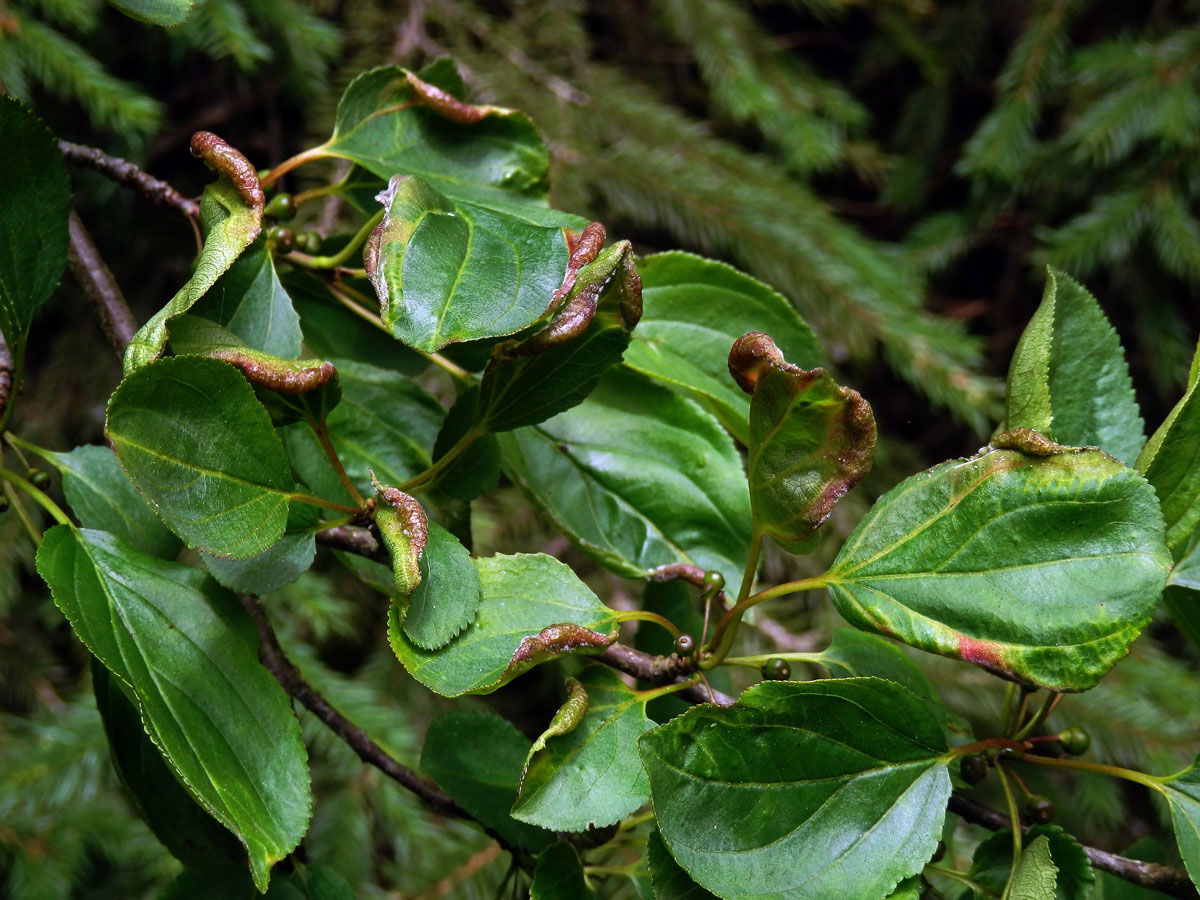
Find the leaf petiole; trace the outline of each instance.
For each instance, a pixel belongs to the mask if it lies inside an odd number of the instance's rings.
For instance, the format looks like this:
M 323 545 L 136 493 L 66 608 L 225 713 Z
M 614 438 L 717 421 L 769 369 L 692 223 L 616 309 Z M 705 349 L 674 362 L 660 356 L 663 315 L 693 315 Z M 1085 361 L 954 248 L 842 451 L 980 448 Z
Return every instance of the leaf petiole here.
M 264 189 L 272 184 L 288 172 L 308 162 L 329 156 L 326 151 L 327 144 L 322 144 L 297 154 L 282 162 L 275 167 L 259 181 Z
M 996 769 L 1004 794 L 1011 824 L 1013 847 L 1013 858 L 1009 876 L 1004 891 L 1001 896 L 1001 900 L 1007 899 L 1012 882 L 1013 875 L 1016 871 L 1022 851 L 1022 834 L 1020 820 L 1016 805 L 1015 796 L 1003 766 L 997 764 Z
M 300 492 L 287 494 L 289 500 L 293 500 L 348 515 L 358 515 L 361 511 L 361 507 L 351 506 L 330 501 L 311 495 Z
M 59 524 L 64 524 L 75 528 L 74 524 L 62 509 L 47 495 L 27 480 L 17 475 L 6 468 L 0 467 L 0 481 L 4 481 L 25 492 L 36 502 L 46 510 Z
M 356 253 L 367 239 L 371 232 L 382 219 L 385 211 L 381 209 L 367 221 L 342 249 L 335 254 L 326 256 L 310 256 L 306 254 L 294 252 L 288 256 L 289 260 L 303 267 L 315 269 L 334 269 L 340 267 Z
M 485 429 L 477 425 L 464 433 L 453 446 L 427 469 L 403 484 L 399 486 L 399 490 L 408 493 L 428 483 L 434 479 L 469 448 L 472 443 L 486 433 Z
M 678 627 L 668 619 L 656 613 L 646 610 L 628 610 L 614 613 L 614 618 L 617 622 L 638 621 L 648 621 L 659 625 L 671 633 L 677 639 L 681 633 Z

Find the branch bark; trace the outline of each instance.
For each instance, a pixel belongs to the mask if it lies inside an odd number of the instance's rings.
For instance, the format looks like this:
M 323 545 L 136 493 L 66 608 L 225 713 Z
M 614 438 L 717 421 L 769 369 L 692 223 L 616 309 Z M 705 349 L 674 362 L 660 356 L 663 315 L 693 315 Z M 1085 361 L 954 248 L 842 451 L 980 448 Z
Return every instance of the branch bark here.
M 164 207 L 175 210 L 192 219 L 199 218 L 198 202 L 184 197 L 168 184 L 151 176 L 134 164 L 120 158 L 110 156 L 95 148 L 60 140 L 59 147 L 65 159 L 77 165 L 84 165 L 97 171 L 114 181 L 137 191 L 152 201 Z
M 1200 895 L 1184 871 L 1159 864 L 1131 859 L 1086 845 L 1081 845 L 1093 867 L 1129 882 L 1184 900 L 1196 900 Z M 994 830 L 1002 830 L 1010 827 L 1009 817 L 956 793 L 950 797 L 949 810 L 969 822 Z
M 97 306 L 104 333 L 119 354 L 123 354 L 139 328 L 115 279 L 104 261 L 77 213 L 72 209 L 69 220 L 69 235 L 68 262 L 73 275 L 80 285 Z

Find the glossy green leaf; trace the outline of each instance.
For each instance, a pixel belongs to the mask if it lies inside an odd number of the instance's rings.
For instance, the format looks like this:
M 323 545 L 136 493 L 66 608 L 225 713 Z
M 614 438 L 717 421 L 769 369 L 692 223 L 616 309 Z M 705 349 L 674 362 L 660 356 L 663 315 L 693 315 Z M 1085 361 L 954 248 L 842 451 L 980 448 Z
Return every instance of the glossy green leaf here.
M 727 367 L 729 349 L 738 337 L 756 329 L 771 335 L 787 359 L 807 369 L 823 365 L 818 339 L 787 300 L 766 285 L 724 263 L 677 251 L 648 256 L 637 264 L 643 280 L 644 315 L 623 360 L 629 367 L 683 390 L 707 406 L 743 445 L 748 441 L 749 400 L 730 378 Z
M 536 225 L 525 217 L 449 199 L 420 178 L 393 176 L 386 191 L 378 196 L 385 209 L 384 219 L 372 234 L 364 251 L 365 266 L 381 302 L 381 317 L 394 336 L 406 345 L 430 353 L 448 344 L 512 334 L 531 325 L 544 314 L 562 280 L 568 257 L 566 241 L 561 227 Z
M 1056 871 L 1050 883 L 1049 900 L 1088 900 L 1095 880 L 1095 874 L 1084 850 L 1075 838 L 1056 825 L 1034 825 L 1026 830 L 1022 865 L 1026 865 L 1025 856 L 1034 842 L 1045 842 L 1047 850 L 1042 863 L 1035 865 L 1033 871 L 1045 871 L 1044 860 L 1049 860 Z M 1012 873 L 1013 848 L 1011 831 L 1007 829 L 992 833 L 980 843 L 974 854 L 969 874 L 970 878 L 997 897 L 1002 892 Z M 975 891 L 974 896 L 980 900 L 990 896 L 982 891 Z
M 578 404 L 593 390 L 602 374 L 621 360 L 642 310 L 641 285 L 629 243 L 625 240 L 600 252 L 596 259 L 579 270 L 561 306 L 544 329 L 518 343 L 497 345 L 481 383 L 482 426 L 492 433 L 537 424 Z
M 949 461 L 904 481 L 878 501 L 848 539 L 829 573 L 829 589 L 839 612 L 855 626 L 891 636 L 918 648 L 972 662 L 1012 680 L 1068 691 L 1089 689 L 1124 655 L 1147 621 L 1162 591 L 1171 560 L 1162 541 L 1162 518 L 1152 489 L 1136 473 L 1099 451 L 1062 448 L 1030 432 L 1003 434 L 973 458 Z
M 138 812 L 162 844 L 178 859 L 188 865 L 219 861 L 240 861 L 244 851 L 232 833 L 194 801 L 147 735 L 136 707 L 105 667 L 93 658 L 91 672 L 97 707 L 102 718 L 114 767 L 131 796 Z M 238 868 L 245 874 L 244 865 Z
M 318 864 L 299 865 L 293 871 L 274 879 L 265 894 L 259 893 L 243 867 L 227 864 L 210 864 L 187 868 L 159 894 L 157 900 L 269 900 L 355 900 L 355 890 L 331 867 Z
M 473 560 L 480 576 L 481 596 L 476 620 L 449 644 L 437 651 L 425 651 L 414 645 L 402 631 L 394 606 L 389 617 L 389 638 L 395 654 L 411 675 L 434 691 L 447 697 L 490 692 L 541 662 L 570 653 L 600 653 L 616 638 L 616 624 L 612 614 L 567 566 L 543 554 L 524 554 Z
M 654 900 L 717 900 L 716 896 L 693 881 L 686 871 L 674 860 L 657 830 L 649 835 L 647 843 L 647 861 L 651 873 L 654 895 Z
M 511 811 L 516 819 L 557 831 L 580 832 L 594 826 L 599 828 L 619 821 L 642 806 L 649 799 L 649 784 L 638 753 L 637 738 L 655 725 L 646 715 L 646 698 L 631 688 L 612 670 L 596 665 L 585 668 L 577 680 L 587 695 L 586 713 L 574 728 L 546 739 L 544 748 L 533 755 L 523 774 L 520 792 Z
M 491 106 L 470 106 L 400 67 L 386 66 L 364 72 L 349 84 L 338 105 L 333 136 L 320 150 L 325 154 L 349 159 L 384 180 L 398 174 L 418 177 L 449 198 L 478 202 L 496 209 L 528 208 L 527 215 L 541 224 L 580 227 L 582 219 L 542 207 L 546 196 L 549 165 L 548 151 L 530 120 L 523 113 Z
M 427 650 L 435 650 L 446 645 L 474 620 L 480 603 L 480 579 L 469 553 L 453 535 L 430 519 L 428 542 L 420 559 L 421 581 L 409 598 L 407 610 L 402 623 L 405 635 L 417 646 Z
M 269 548 L 283 535 L 294 485 L 281 444 L 266 413 L 243 376 L 227 363 L 200 357 L 180 357 L 157 362 L 126 377 L 108 403 L 106 433 L 123 467 L 170 528 L 188 543 L 216 555 L 245 559 Z
M 1200 382 L 1192 381 L 1184 395 L 1146 445 L 1136 463 L 1136 468 L 1154 486 L 1161 504 L 1166 525 L 1166 542 L 1178 558 L 1183 547 L 1200 527 Z
M 193 314 L 216 322 L 238 336 L 251 348 L 282 358 L 293 359 L 300 355 L 302 336 L 299 317 L 286 290 L 280 282 L 272 255 L 267 251 L 265 241 L 259 240 L 244 252 L 191 310 Z
M 66 167 L 54 136 L 26 106 L 4 93 L 0 98 L 0 134 L 5 135 L 0 150 L 0 169 L 4 174 L 4 189 L 0 194 L 0 329 L 15 356 L 19 354 L 35 312 L 48 298 L 56 286 L 67 261 L 68 221 L 72 198 Z
M 628 371 L 612 370 L 582 404 L 535 427 L 498 435 L 508 475 L 522 486 L 545 516 L 595 561 L 617 573 L 636 578 L 665 563 L 686 562 L 722 572 L 731 591 L 736 593 L 748 553 L 751 527 L 749 498 L 740 456 L 726 432 L 695 403 Z
M 327 424 L 332 443 L 351 480 L 363 490 L 371 483 L 368 469 L 373 469 L 380 481 L 387 484 L 401 484 L 430 466 L 432 448 L 445 414 L 442 406 L 411 379 L 398 372 L 335 358 L 342 394 L 341 403 L 328 415 Z M 303 424 L 287 426 L 281 433 L 297 477 L 317 493 L 331 499 L 343 499 L 346 492 L 309 428 Z
M 1188 769 L 1174 777 L 1161 779 L 1163 793 L 1168 801 L 1178 849 L 1188 874 L 1194 884 L 1200 889 L 1200 756 Z
M 900 882 L 896 889 L 888 895 L 888 900 L 920 900 L 924 892 L 925 885 L 923 879 L 919 876 L 913 876 Z
M 749 689 L 733 707 L 699 706 L 641 737 L 659 831 L 675 859 L 699 884 L 726 900 L 767 897 L 789 900 L 883 897 L 902 879 L 919 871 L 936 849 L 951 788 L 941 727 L 923 702 L 895 683 L 868 678 L 805 682 L 764 682 Z
M 288 697 L 257 659 L 257 637 L 252 623 L 233 597 L 215 586 L 200 570 L 148 557 L 113 535 L 58 526 L 47 532 L 37 554 L 37 570 L 50 586 L 53 598 L 87 648 L 135 694 L 144 725 L 192 796 L 245 844 L 256 885 L 265 892 L 271 866 L 297 846 L 312 812 L 306 755 Z
M 275 544 L 260 553 L 245 559 L 228 559 L 201 552 L 203 563 L 218 582 L 234 592 L 249 594 L 267 594 L 294 582 L 311 567 L 315 557 L 315 534 L 320 518 L 315 507 L 298 503 L 292 504 L 285 533 Z
M 1091 293 L 1064 273 L 1048 267 L 1044 299 L 1023 334 L 1014 353 L 1008 377 L 1006 429 L 1032 428 L 1062 444 L 1073 446 L 1096 446 L 1131 465 L 1144 445 L 1143 423 L 1134 396 L 1126 362 L 1118 337 Z
M 166 558 L 173 558 L 180 546 L 178 538 L 166 527 L 130 481 L 110 448 L 86 444 L 66 453 L 50 453 L 45 456 L 62 474 L 63 492 L 72 511 L 84 527 L 109 532 L 127 541 L 137 549 L 150 555 Z
M 109 4 L 131 18 L 150 24 L 168 27 L 180 25 L 188 18 L 196 4 L 196 0 L 106 0 Z
M 599 900 L 598 896 L 587 886 L 582 864 L 576 851 L 570 844 L 560 842 L 552 845 L 539 855 L 530 888 L 530 900 Z
M 472 817 L 513 845 L 534 852 L 540 851 L 555 839 L 552 833 L 512 818 L 509 811 L 517 791 L 523 760 L 530 747 L 530 741 L 507 720 L 488 712 L 451 711 L 437 718 L 429 727 L 420 761 L 421 771 L 432 779 Z
M 262 207 L 248 202 L 225 174 L 204 189 L 200 204 L 200 222 L 206 238 L 192 275 L 171 300 L 139 329 L 125 352 L 124 371 L 127 375 L 157 359 L 167 344 L 169 320 L 190 310 L 218 281 L 220 277 L 254 241 L 261 229 Z
M 829 517 L 836 502 L 868 473 L 873 459 L 877 431 L 870 406 L 857 391 L 839 386 L 824 369 L 805 370 L 786 362 L 771 338 L 762 332 L 749 332 L 736 340 L 729 356 L 729 370 L 742 389 L 752 395 L 749 417 L 748 476 L 755 529 L 794 553 L 811 549 L 810 535 Z

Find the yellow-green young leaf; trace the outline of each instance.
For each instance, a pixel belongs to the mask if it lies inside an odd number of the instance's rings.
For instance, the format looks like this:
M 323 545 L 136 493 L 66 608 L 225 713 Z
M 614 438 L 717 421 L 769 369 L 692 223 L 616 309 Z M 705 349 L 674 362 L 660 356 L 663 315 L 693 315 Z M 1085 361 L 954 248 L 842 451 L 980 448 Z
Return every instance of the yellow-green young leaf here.
M 364 265 L 381 303 L 381 318 L 393 335 L 407 346 L 431 353 L 449 344 L 513 334 L 533 324 L 544 314 L 562 280 L 569 256 L 562 227 L 536 224 L 527 217 L 451 199 L 418 177 L 395 175 L 378 198 L 386 212 L 364 248 Z
M 246 559 L 271 547 L 284 533 L 294 484 L 284 450 L 268 416 L 241 373 L 225 362 L 199 357 L 179 357 L 156 362 L 126 377 L 108 403 L 106 433 L 124 469 L 171 529 L 189 544 L 215 555 Z
M 1190 768 L 1178 775 L 1171 778 L 1161 779 L 1162 791 L 1169 803 L 1178 848 L 1189 876 L 1194 884 L 1200 889 L 1200 757 L 1197 757 Z
M 1029 431 L 1006 432 L 973 458 L 950 461 L 907 479 L 879 500 L 850 536 L 829 572 L 829 589 L 839 612 L 854 625 L 896 638 L 920 649 L 966 660 L 1012 680 L 1070 692 L 1091 688 L 1126 653 L 1159 599 L 1171 562 L 1163 540 L 1162 516 L 1152 488 L 1137 474 L 1101 451 L 1060 447 Z
M 4 93 L 0 98 L 0 169 L 4 174 L 4 187 L 0 194 L 0 329 L 14 355 L 19 357 L 34 314 L 52 293 L 67 262 L 68 222 L 72 197 L 66 167 L 53 135 L 20 101 Z
M 144 726 L 194 799 L 243 842 L 256 886 L 265 893 L 271 866 L 290 852 L 304 834 L 312 809 L 306 755 L 288 697 L 258 661 L 255 627 L 235 599 L 198 569 L 154 559 L 107 533 L 57 526 L 46 533 L 37 555 L 37 570 L 50 586 L 54 600 L 84 644 L 135 696 Z
M 533 743 L 526 756 L 522 771 L 522 780 L 529 767 L 530 762 L 534 754 L 544 749 L 548 739 L 569 733 L 579 725 L 588 709 L 589 699 L 587 692 L 582 683 L 577 679 L 569 677 L 565 680 L 569 697 L 555 713 L 549 725 Z
M 696 883 L 692 879 L 679 865 L 671 855 L 657 830 L 649 835 L 647 843 L 647 863 L 650 870 L 655 900 L 717 900 L 716 896 Z
M 1058 870 L 1051 857 L 1049 840 L 1043 835 L 1025 847 L 1012 874 L 1007 896 L 1013 900 L 1055 900 L 1055 889 Z
M 753 330 L 740 337 L 734 344 L 728 358 L 729 372 L 747 394 L 751 395 L 747 468 L 755 530 L 771 536 L 782 548 L 799 553 L 811 548 L 810 536 L 830 514 L 838 500 L 867 474 L 872 463 L 877 431 L 870 405 L 856 391 L 838 386 L 824 369 L 805 370 L 786 362 L 770 336 Z
M 575 727 L 539 738 L 544 747 L 532 749 L 512 811 L 514 818 L 555 831 L 581 832 L 590 827 L 602 827 L 619 821 L 642 806 L 649 797 L 649 784 L 637 750 L 637 738 L 655 725 L 646 715 L 646 700 L 624 682 L 616 672 L 596 664 L 585 668 L 578 678 L 588 705 Z M 571 709 L 573 697 L 564 708 Z
M 1090 292 L 1065 274 L 1049 267 L 1043 302 L 1025 330 L 1014 353 L 1008 377 L 1006 429 L 1032 428 L 1062 444 L 1073 446 L 1096 446 L 1131 465 L 1144 444 L 1143 424 L 1134 396 L 1128 368 L 1118 337 Z
M 1086 853 L 1075 838 L 1056 825 L 1039 825 L 1028 827 L 1025 836 L 1026 849 L 1022 856 L 1022 865 L 1028 865 L 1026 855 L 1035 842 L 1046 842 L 1048 857 L 1055 870 L 1051 881 L 1049 898 L 1060 900 L 1088 900 L 1096 877 Z M 980 843 L 973 856 L 969 877 L 984 889 L 974 892 L 977 898 L 1001 895 L 1013 872 L 1013 846 L 1011 830 L 1006 829 L 993 833 Z M 1030 874 L 1045 869 L 1041 866 L 1035 866 Z
M 622 241 L 600 252 L 595 259 L 567 277 L 575 278 L 563 301 L 548 324 L 526 340 L 497 345 L 481 382 L 481 425 L 495 433 L 537 424 L 580 403 L 595 387 L 602 374 L 619 361 L 642 314 L 641 282 L 628 241 Z
M 587 886 L 581 861 L 574 847 L 563 841 L 550 846 L 538 856 L 530 889 L 530 900 L 599 900 L 598 896 Z
M 823 365 L 818 339 L 785 298 L 766 285 L 724 263 L 677 251 L 648 256 L 637 263 L 643 284 L 643 316 L 624 356 L 625 365 L 686 392 L 706 406 L 743 445 L 749 442 L 749 398 L 730 380 L 727 368 L 728 350 L 738 337 L 755 329 L 771 334 L 786 358 L 807 369 Z
M 439 717 L 430 725 L 421 755 L 420 766 L 423 773 L 431 778 L 471 816 L 512 844 L 533 852 L 539 852 L 554 840 L 552 832 L 515 820 L 508 812 L 517 793 L 523 757 L 529 752 L 530 742 L 514 725 L 492 713 L 455 710 Z
M 139 329 L 126 351 L 124 359 L 124 371 L 127 375 L 155 360 L 163 353 L 168 337 L 167 323 L 170 319 L 187 311 L 211 288 L 260 233 L 263 208 L 262 192 L 248 160 L 221 141 L 213 152 L 213 141 L 196 143 L 201 134 L 216 137 L 202 132 L 193 138 L 193 148 L 222 173 L 219 179 L 204 189 L 200 204 L 200 221 L 205 236 L 204 244 L 191 277 L 168 303 Z
M 923 702 L 893 682 L 864 678 L 807 682 L 765 682 L 750 688 L 733 707 L 698 706 L 641 737 L 640 744 L 660 833 L 673 857 L 696 882 L 726 900 L 772 897 L 781 900 L 884 897 L 904 878 L 919 872 L 936 849 L 951 788 L 941 727 Z
M 470 626 L 438 651 L 425 651 L 412 642 L 404 632 L 394 605 L 389 616 L 389 639 L 395 653 L 410 674 L 437 693 L 450 697 L 491 692 L 541 662 L 571 653 L 600 653 L 616 640 L 616 622 L 611 613 L 569 567 L 543 554 L 518 554 L 472 560 L 480 577 L 481 593 L 477 616 Z
M 749 498 L 739 452 L 713 417 L 693 402 L 626 369 L 610 369 L 590 396 L 579 405 L 539 425 L 498 435 L 507 472 L 528 494 L 545 516 L 593 559 L 618 574 L 638 578 L 660 565 L 681 562 L 721 571 L 730 590 L 736 593 L 748 553 L 751 527 Z

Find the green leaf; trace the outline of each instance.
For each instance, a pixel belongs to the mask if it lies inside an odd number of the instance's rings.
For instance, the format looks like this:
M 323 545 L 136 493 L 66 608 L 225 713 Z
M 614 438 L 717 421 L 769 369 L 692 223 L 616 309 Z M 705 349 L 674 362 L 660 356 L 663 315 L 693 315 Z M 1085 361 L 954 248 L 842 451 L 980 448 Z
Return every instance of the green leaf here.
M 810 536 L 831 513 L 836 502 L 868 473 L 873 459 L 876 431 L 872 409 L 857 391 L 841 387 L 822 369 L 807 371 L 787 363 L 769 335 L 751 331 L 737 339 L 729 355 L 729 371 L 744 391 L 752 395 L 749 421 L 748 476 L 755 531 L 771 536 L 781 547 L 795 553 L 811 550 Z
M 200 204 L 200 222 L 205 235 L 204 244 L 191 277 L 169 302 L 141 327 L 125 351 L 124 373 L 128 375 L 155 360 L 161 355 L 168 339 L 167 323 L 172 318 L 186 312 L 213 287 L 246 248 L 250 246 L 261 230 L 262 207 L 248 202 L 226 175 L 204 189 Z
M 542 850 L 554 840 L 554 836 L 542 829 L 516 820 L 508 812 L 517 793 L 522 763 L 530 747 L 530 741 L 505 719 L 488 712 L 451 711 L 439 717 L 430 725 L 421 755 L 420 769 L 475 819 L 513 845 L 534 852 Z
M 594 388 L 603 373 L 620 361 L 642 312 L 641 285 L 629 243 L 624 240 L 600 252 L 596 259 L 579 270 L 561 306 L 547 325 L 529 338 L 496 346 L 481 383 L 482 424 L 488 431 L 498 432 L 539 423 L 580 403 Z
M 145 23 L 167 27 L 180 25 L 188 18 L 196 4 L 196 0 L 106 0 L 111 6 L 132 18 Z
M 0 169 L 4 174 L 4 189 L 0 198 L 0 331 L 18 359 L 34 314 L 52 293 L 67 262 L 68 222 L 72 198 L 66 167 L 52 132 L 18 100 L 6 94 L 0 96 L 0 134 L 5 135 L 0 147 Z
M 1050 444 L 1034 432 L 1008 432 L 970 459 L 950 461 L 907 479 L 879 500 L 849 537 L 829 573 L 829 589 L 839 612 L 855 626 L 888 635 L 918 648 L 972 662 L 1009 679 L 1073 692 L 1090 688 L 1128 651 L 1160 596 L 1171 561 L 1162 540 L 1161 514 L 1152 490 L 1139 475 L 1100 451 L 1065 448 Z
M 384 204 L 385 218 L 373 232 L 364 251 L 364 263 L 381 303 L 381 319 L 397 339 L 415 349 L 431 352 L 453 343 L 512 334 L 531 325 L 545 313 L 566 269 L 568 253 L 562 227 L 537 225 L 527 218 L 448 198 L 421 179 L 396 175 L 378 199 Z
M 214 586 L 200 570 L 148 557 L 113 535 L 58 526 L 47 532 L 37 554 L 37 568 L 76 634 L 99 660 L 135 693 L 144 726 L 193 797 L 245 844 L 256 885 L 265 892 L 271 866 L 299 844 L 312 811 L 306 755 L 288 697 L 257 659 L 258 644 L 253 624 L 231 595 Z
M 86 444 L 66 453 L 55 452 L 44 455 L 62 474 L 64 495 L 71 509 L 84 527 L 110 532 L 122 538 L 144 553 L 164 558 L 173 558 L 181 545 L 178 538 L 168 530 L 125 473 L 113 452 L 107 447 Z
M 919 876 L 912 876 L 912 877 L 902 880 L 895 890 L 888 895 L 888 900 L 920 900 L 924 891 L 924 880 Z
M 655 900 L 717 900 L 716 896 L 694 882 L 670 854 L 658 831 L 654 829 L 649 836 L 647 843 L 647 861 L 651 873 Z
M 347 360 L 335 359 L 342 395 L 341 403 L 328 415 L 327 426 L 333 446 L 349 477 L 356 485 L 365 486 L 371 483 L 368 469 L 373 469 L 382 483 L 402 484 L 430 465 L 432 448 L 445 414 L 440 404 L 413 381 L 401 373 Z M 346 491 L 310 429 L 304 425 L 293 425 L 282 429 L 281 433 L 297 477 L 317 493 L 327 498 L 343 498 Z
M 300 355 L 302 336 L 299 317 L 286 290 L 280 282 L 272 255 L 267 251 L 265 241 L 260 239 L 243 253 L 192 309 L 193 314 L 216 322 L 235 334 L 251 348 L 280 358 L 293 359 Z M 174 339 L 175 331 L 172 327 L 171 334 Z
M 294 485 L 281 444 L 266 413 L 242 375 L 227 363 L 200 357 L 182 357 L 158 361 L 127 376 L 109 401 L 106 433 L 123 467 L 170 528 L 190 545 L 220 556 L 247 558 L 270 548 L 283 535 Z
M 244 851 L 232 834 L 193 800 L 147 735 L 136 707 L 105 667 L 93 657 L 91 671 L 97 706 L 102 718 L 114 767 L 132 797 L 138 812 L 162 844 L 178 859 L 188 865 L 224 860 L 239 861 Z
M 611 370 L 584 403 L 533 428 L 498 435 L 507 473 L 519 483 L 546 517 L 592 558 L 615 573 L 636 578 L 661 565 L 683 561 L 721 572 L 736 595 L 749 550 L 751 525 L 749 497 L 740 457 L 732 441 L 716 421 L 693 402 L 626 370 Z
M 602 666 L 587 666 L 577 679 L 587 696 L 586 712 L 575 726 L 564 733 L 548 736 L 544 748 L 534 753 L 523 771 L 520 792 L 511 810 L 514 818 L 556 831 L 579 832 L 616 823 L 642 806 L 649 799 L 649 783 L 637 751 L 637 738 L 655 725 L 646 715 L 646 698 L 625 684 L 618 674 Z
M 643 282 L 644 313 L 624 358 L 627 366 L 683 390 L 708 407 L 742 444 L 748 443 L 749 400 L 729 377 L 727 362 L 729 349 L 738 337 L 755 329 L 771 334 L 786 358 L 807 369 L 823 365 L 818 339 L 785 298 L 761 282 L 725 264 L 683 252 L 669 252 L 642 258 L 638 266 Z
M 599 900 L 598 896 L 587 886 L 582 864 L 576 851 L 570 844 L 561 842 L 551 845 L 538 856 L 530 889 L 530 900 Z
M 1056 873 L 1050 882 L 1049 900 L 1085 900 L 1091 893 L 1096 876 L 1085 852 L 1076 839 L 1057 825 L 1034 825 L 1027 830 L 1025 837 L 1026 849 L 1022 856 L 1022 865 L 1026 865 L 1026 855 L 1034 842 L 1045 842 L 1048 852 L 1045 858 L 1052 863 Z M 1012 873 L 1013 847 L 1011 830 L 1005 829 L 993 833 L 980 843 L 974 854 L 969 874 L 972 879 L 997 895 L 1001 894 Z M 974 893 L 981 900 L 988 895 L 981 892 Z
M 285 533 L 274 545 L 258 554 L 244 559 L 228 559 L 205 553 L 200 553 L 205 566 L 219 583 L 236 593 L 255 594 L 270 593 L 294 582 L 311 567 L 315 557 L 315 531 L 321 519 L 315 508 L 304 504 L 292 504 Z
M 727 900 L 768 896 L 782 900 L 840 897 L 884 897 L 902 879 L 918 872 L 936 849 L 951 788 L 942 730 L 924 702 L 892 682 L 869 678 L 805 682 L 764 682 L 749 689 L 733 707 L 699 706 L 643 736 L 640 741 L 660 833 L 675 859 L 701 885 Z
M 1049 267 L 1043 302 L 1025 330 L 1014 353 L 1008 376 L 1006 429 L 1033 428 L 1061 444 L 1073 446 L 1096 446 L 1128 464 L 1135 460 L 1144 443 L 1143 423 L 1135 400 L 1125 358 L 1118 337 L 1090 292 L 1064 273 Z
M 616 639 L 616 623 L 611 613 L 567 566 L 543 554 L 519 554 L 472 560 L 480 575 L 481 595 L 476 621 L 446 646 L 434 652 L 419 649 L 402 631 L 394 605 L 389 617 L 389 640 L 398 658 L 411 675 L 435 692 L 447 697 L 491 692 L 541 662 L 574 652 L 591 653 L 601 652 Z
M 1044 836 L 1038 838 L 1025 847 L 1013 872 L 1007 895 L 1012 900 L 1054 900 L 1057 874 L 1058 870 L 1051 857 L 1049 840 Z
M 420 559 L 421 581 L 409 598 L 402 624 L 405 635 L 416 645 L 426 650 L 435 650 L 446 645 L 474 620 L 480 603 L 480 579 L 469 553 L 453 535 L 431 519 L 428 523 L 428 540 Z
M 418 177 L 452 199 L 469 199 L 497 209 L 528 207 L 526 214 L 546 225 L 580 226 L 584 220 L 534 205 L 544 203 L 548 185 L 549 158 L 547 149 L 527 115 L 493 106 L 469 106 L 398 66 L 387 66 L 366 71 L 349 84 L 339 103 L 332 137 L 320 150 L 325 154 L 349 159 L 384 180 L 398 174 Z
M 355 890 L 332 868 L 319 864 L 298 865 L 295 870 L 273 880 L 265 894 L 259 893 L 243 867 L 227 864 L 210 864 L 187 868 L 158 895 L 158 900 L 211 900 L 218 897 L 222 900 L 355 900 Z
M 1169 803 L 1174 831 L 1178 848 L 1188 874 L 1194 884 L 1200 887 L 1200 756 L 1183 772 L 1170 778 L 1161 779 L 1162 791 Z
M 1184 395 L 1146 445 L 1136 463 L 1136 468 L 1154 486 L 1161 504 L 1166 526 L 1166 543 L 1177 556 L 1200 526 L 1200 466 L 1196 463 L 1200 452 L 1200 390 L 1196 381 L 1192 381 Z

